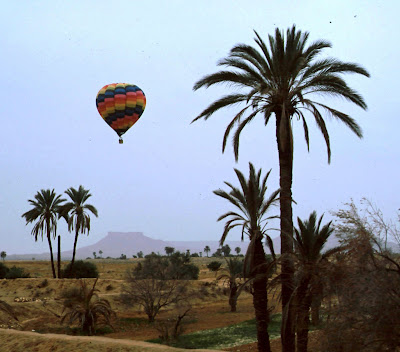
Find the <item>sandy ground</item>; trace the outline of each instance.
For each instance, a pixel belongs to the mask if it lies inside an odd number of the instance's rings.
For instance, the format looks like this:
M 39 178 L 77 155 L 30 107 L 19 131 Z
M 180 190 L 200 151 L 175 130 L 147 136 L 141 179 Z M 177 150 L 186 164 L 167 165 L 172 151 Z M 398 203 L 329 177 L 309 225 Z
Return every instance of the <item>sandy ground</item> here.
M 141 341 L 136 341 L 120 339 L 113 339 L 105 337 L 100 337 L 74 336 L 54 334 L 39 334 L 34 332 L 0 329 L 0 351 L 17 352 L 27 351 L 30 352 L 65 352 L 69 351 L 92 352 L 134 352 L 183 351 L 183 349 L 178 349 L 162 345 L 153 344 Z M 214 350 L 195 350 L 201 352 Z
M 88 337 L 65 335 L 72 332 L 60 324 L 60 315 L 62 311 L 61 291 L 78 286 L 77 280 L 63 279 L 51 279 L 51 267 L 48 262 L 31 262 L 11 263 L 25 268 L 35 277 L 27 279 L 5 280 L 0 280 L 0 300 L 11 304 L 18 318 L 18 322 L 6 314 L 0 312 L 0 339 L 0 352 L 45 352 L 50 351 L 59 352 L 63 351 L 106 352 L 181 350 L 169 348 L 163 345 L 150 344 L 143 341 L 159 337 L 159 333 L 152 325 L 148 324 L 146 315 L 137 307 L 126 308 L 121 305 L 118 299 L 123 283 L 123 279 L 126 269 L 133 265 L 132 261 L 111 263 L 107 262 L 96 262 L 100 272 L 100 278 L 97 285 L 99 296 L 108 299 L 116 311 L 118 319 L 113 322 L 115 332 L 107 332 L 104 336 Z M 252 303 L 252 296 L 246 292 L 241 295 L 238 302 L 238 311 L 234 313 L 230 312 L 228 297 L 211 291 L 212 294 L 205 299 L 195 301 L 184 328 L 184 334 L 196 331 L 217 328 L 239 323 L 254 318 L 254 309 Z M 203 285 L 214 280 L 215 274 L 206 269 L 202 262 L 199 280 L 191 282 L 193 288 Z M 257 347 L 255 343 L 226 349 L 230 351 L 243 352 L 257 352 Z M 280 339 L 271 340 L 272 352 L 281 352 Z M 317 336 L 313 335 L 310 340 L 310 352 L 317 352 L 314 346 L 318 340 Z M 157 319 L 164 319 L 171 316 L 171 310 L 161 311 Z M 270 303 L 276 305 L 276 312 L 280 309 L 279 305 L 271 298 Z M 92 283 L 94 279 L 87 279 L 88 283 Z M 7 330 L 7 326 L 17 330 Z M 40 331 L 40 334 L 31 330 Z

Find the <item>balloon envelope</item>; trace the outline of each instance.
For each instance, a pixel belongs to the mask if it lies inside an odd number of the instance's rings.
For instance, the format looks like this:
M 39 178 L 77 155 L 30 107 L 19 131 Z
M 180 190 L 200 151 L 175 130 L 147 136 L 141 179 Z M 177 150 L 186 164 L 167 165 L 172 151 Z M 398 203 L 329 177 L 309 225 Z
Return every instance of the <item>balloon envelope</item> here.
M 146 104 L 146 98 L 142 90 L 135 85 L 124 83 L 114 83 L 104 86 L 98 93 L 96 99 L 96 104 L 98 111 L 107 124 L 121 137 L 126 131 L 136 123 L 144 111 Z M 122 139 L 120 139 L 120 143 L 122 143 Z

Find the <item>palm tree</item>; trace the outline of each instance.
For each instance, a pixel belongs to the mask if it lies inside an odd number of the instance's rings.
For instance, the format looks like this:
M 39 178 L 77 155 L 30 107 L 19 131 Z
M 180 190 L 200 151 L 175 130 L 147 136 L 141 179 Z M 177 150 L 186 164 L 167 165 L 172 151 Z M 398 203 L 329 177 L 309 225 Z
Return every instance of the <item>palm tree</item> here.
M 64 307 L 63 314 L 66 309 L 67 311 L 61 318 L 61 324 L 67 319 L 69 324 L 73 324 L 76 321 L 78 321 L 82 331 L 88 335 L 93 335 L 96 331 L 96 326 L 100 317 L 104 317 L 105 324 L 112 327 L 111 323 L 111 319 L 115 314 L 108 300 L 99 298 L 95 291 L 99 291 L 95 287 L 98 279 L 96 279 L 92 288 L 89 288 L 86 282 L 82 280 L 80 282 L 80 289 L 77 291 L 73 291 L 72 295 L 64 300 Z
M 315 211 L 310 214 L 308 220 L 303 221 L 297 217 L 298 225 L 298 229 L 294 229 L 295 235 L 294 242 L 295 246 L 296 266 L 297 270 L 295 276 L 297 284 L 295 289 L 294 296 L 297 308 L 297 320 L 296 324 L 297 332 L 297 352 L 306 352 L 308 341 L 309 319 L 310 308 L 314 299 L 321 295 L 321 291 L 322 281 L 320 273 L 322 265 L 328 263 L 327 258 L 331 255 L 343 249 L 342 247 L 336 247 L 323 253 L 321 253 L 329 237 L 334 232 L 330 222 L 325 225 L 321 228 L 321 224 L 323 217 L 322 215 L 317 223 L 317 215 Z
M 204 249 L 204 252 L 206 252 L 208 258 L 208 255 L 211 250 L 209 246 L 207 244 Z
M 55 239 L 57 230 L 57 220 L 60 215 L 60 208 L 65 200 L 61 198 L 61 195 L 56 195 L 55 191 L 49 189 L 45 190 L 43 189 L 35 195 L 35 200 L 27 200 L 34 207 L 22 215 L 25 219 L 27 224 L 28 224 L 37 220 L 31 232 L 37 242 L 39 235 L 43 238 L 44 233 L 46 233 L 47 238 L 50 250 L 51 266 L 52 266 L 53 278 L 56 278 L 56 273 L 55 271 L 53 253 L 51 239 L 51 234 Z
M 3 260 L 3 263 L 7 255 L 6 251 L 1 251 L 0 255 Z
M 269 47 L 255 31 L 255 41 L 259 49 L 245 44 L 234 45 L 227 57 L 219 61 L 218 65 L 231 68 L 205 76 L 194 84 L 193 90 L 218 84 L 224 84 L 242 89 L 240 93 L 226 95 L 212 103 L 191 122 L 202 118 L 207 119 L 222 108 L 240 104 L 244 105 L 234 117 L 227 127 L 223 138 L 222 151 L 224 152 L 229 134 L 236 124 L 236 129 L 233 139 L 234 154 L 237 161 L 238 157 L 240 135 L 243 129 L 257 116 L 261 116 L 266 126 L 274 114 L 276 123 L 276 137 L 279 157 L 280 175 L 280 214 L 282 265 L 282 306 L 287 307 L 293 292 L 293 263 L 288 259 L 293 251 L 292 189 L 293 147 L 292 122 L 296 119 L 302 121 L 306 143 L 309 149 L 309 133 L 306 117 L 306 112 L 314 119 L 326 142 L 329 163 L 331 158 L 330 139 L 321 110 L 342 122 L 361 138 L 363 133 L 355 120 L 348 115 L 319 102 L 310 99 L 314 96 L 324 95 L 342 97 L 364 109 L 368 107 L 361 95 L 347 85 L 341 75 L 348 73 L 356 73 L 369 77 L 369 73 L 358 64 L 342 62 L 334 58 L 315 59 L 323 49 L 331 47 L 330 42 L 319 40 L 306 47 L 309 33 L 298 31 L 294 25 L 287 31 L 285 40 L 284 32 L 276 28 L 275 36 L 269 35 Z M 293 310 L 288 308 L 287 320 L 282 323 L 282 338 L 283 352 L 294 351 Z
M 230 188 L 230 192 L 228 193 L 220 189 L 213 192 L 217 195 L 227 200 L 235 206 L 239 211 L 229 211 L 218 218 L 218 221 L 227 219 L 220 242 L 222 246 L 229 232 L 236 227 L 240 226 L 242 230 L 242 241 L 244 234 L 248 235 L 250 242 L 244 261 L 244 271 L 246 277 L 253 278 L 253 287 L 254 291 L 253 302 L 256 317 L 258 346 L 259 351 L 270 351 L 270 346 L 268 330 L 269 318 L 267 288 L 268 277 L 265 274 L 268 267 L 262 240 L 265 236 L 273 254 L 272 242 L 271 238 L 266 234 L 265 229 L 266 221 L 274 217 L 267 217 L 267 213 L 276 201 L 280 191 L 276 190 L 266 200 L 267 180 L 271 170 L 261 180 L 261 169 L 256 173 L 253 165 L 249 162 L 249 177 L 247 181 L 239 170 L 235 169 L 235 172 L 239 180 L 241 189 L 235 187 L 226 181 L 225 184 Z
M 73 250 L 73 254 L 71 262 L 71 271 L 75 261 L 76 249 L 79 233 L 84 234 L 87 230 L 89 235 L 90 229 L 90 217 L 86 211 L 88 210 L 97 217 L 98 213 L 97 209 L 91 204 L 85 204 L 86 200 L 92 196 L 81 184 L 78 190 L 72 187 L 64 192 L 69 196 L 71 201 L 64 204 L 61 210 L 61 214 L 62 214 L 67 218 L 68 226 L 68 231 L 73 231 L 75 228 L 75 236 Z
M 229 286 L 229 304 L 232 312 L 236 312 L 237 301 L 239 296 L 241 292 L 241 287 L 245 284 L 241 280 L 243 277 L 243 261 L 241 261 L 236 258 L 229 258 L 229 260 L 225 259 L 227 266 L 222 268 L 218 269 L 219 274 L 216 278 L 216 282 L 222 280 Z

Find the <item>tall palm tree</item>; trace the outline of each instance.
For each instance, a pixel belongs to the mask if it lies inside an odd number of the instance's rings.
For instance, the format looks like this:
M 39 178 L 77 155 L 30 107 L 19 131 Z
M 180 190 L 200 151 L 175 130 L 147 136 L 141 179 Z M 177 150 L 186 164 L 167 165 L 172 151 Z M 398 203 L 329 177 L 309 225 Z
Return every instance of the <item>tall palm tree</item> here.
M 272 242 L 271 238 L 266 234 L 265 227 L 267 221 L 276 216 L 266 216 L 271 207 L 277 200 L 279 194 L 279 190 L 275 191 L 266 199 L 267 184 L 267 180 L 271 170 L 261 179 L 261 169 L 256 173 L 253 165 L 249 162 L 249 177 L 247 181 L 239 170 L 234 169 L 240 183 L 241 189 L 235 187 L 226 181 L 225 183 L 230 189 L 229 193 L 220 189 L 213 192 L 217 195 L 227 200 L 236 207 L 238 211 L 229 211 L 218 218 L 218 221 L 227 219 L 220 242 L 222 246 L 229 232 L 236 227 L 240 227 L 242 231 L 242 240 L 245 233 L 249 237 L 250 243 L 244 261 L 244 272 L 247 277 L 253 278 L 253 303 L 256 315 L 258 347 L 259 351 L 270 351 L 270 346 L 268 330 L 269 318 L 267 288 L 267 283 L 268 279 L 265 274 L 268 266 L 262 241 L 264 236 L 273 254 Z
M 76 249 L 79 233 L 83 234 L 87 231 L 89 235 L 90 229 L 90 217 L 87 211 L 89 211 L 97 217 L 98 217 L 98 211 L 93 205 L 89 204 L 85 204 L 86 200 L 92 196 L 81 184 L 78 190 L 72 187 L 65 191 L 65 192 L 69 197 L 71 201 L 64 204 L 61 210 L 62 215 L 66 216 L 68 225 L 68 231 L 72 231 L 75 230 L 75 236 L 73 250 L 73 254 L 70 267 L 72 271 L 72 269 L 75 261 Z
M 294 296 L 297 308 L 297 320 L 296 324 L 297 332 L 297 352 L 307 352 L 309 321 L 309 315 L 312 302 L 316 295 L 320 296 L 321 292 L 322 281 L 320 273 L 322 265 L 329 263 L 327 260 L 329 256 L 343 249 L 342 247 L 336 247 L 323 253 L 322 251 L 329 237 L 334 232 L 330 222 L 321 227 L 323 216 L 317 221 L 317 215 L 315 211 L 310 214 L 309 218 L 303 222 L 300 218 L 297 218 L 298 224 L 298 229 L 294 228 L 295 236 L 294 240 L 295 248 L 296 266 L 297 270 L 295 276 L 297 284 L 295 289 Z
M 224 152 L 229 134 L 236 125 L 236 130 L 233 137 L 234 156 L 238 160 L 239 142 L 241 131 L 257 116 L 262 117 L 266 126 L 270 120 L 271 116 L 275 117 L 276 138 L 279 157 L 280 175 L 281 251 L 283 255 L 282 268 L 282 306 L 287 307 L 293 292 L 293 263 L 288 259 L 293 250 L 292 194 L 293 146 L 292 124 L 295 118 L 302 121 L 306 143 L 309 149 L 309 132 L 306 117 L 306 113 L 314 119 L 326 142 L 329 163 L 331 158 L 330 139 L 321 110 L 342 122 L 361 138 L 363 133 L 355 120 L 346 114 L 312 99 L 315 96 L 325 95 L 344 98 L 365 110 L 367 106 L 361 95 L 347 85 L 341 75 L 348 73 L 355 73 L 369 77 L 369 73 L 358 64 L 342 62 L 334 58 L 317 58 L 323 49 L 331 47 L 330 42 L 319 40 L 306 47 L 309 33 L 298 31 L 294 25 L 285 34 L 276 27 L 275 36 L 268 35 L 268 46 L 257 33 L 255 40 L 258 48 L 244 44 L 235 45 L 227 57 L 219 61 L 218 65 L 230 68 L 205 76 L 195 83 L 193 90 L 218 84 L 224 84 L 240 89 L 240 92 L 226 95 L 212 103 L 192 121 L 207 119 L 222 108 L 237 105 L 244 105 L 227 126 L 223 139 L 222 151 Z M 294 351 L 293 311 L 289 308 L 289 313 L 282 325 L 282 338 L 283 352 Z
M 53 277 L 56 278 L 56 273 L 55 271 L 53 253 L 51 239 L 51 234 L 55 239 L 57 230 L 57 220 L 59 216 L 60 208 L 65 200 L 61 198 L 61 195 L 56 195 L 55 191 L 49 189 L 45 190 L 43 189 L 35 194 L 35 200 L 27 200 L 34 207 L 22 215 L 25 219 L 27 224 L 28 224 L 37 220 L 31 232 L 37 242 L 39 235 L 43 238 L 44 233 L 46 233 L 49 246 Z

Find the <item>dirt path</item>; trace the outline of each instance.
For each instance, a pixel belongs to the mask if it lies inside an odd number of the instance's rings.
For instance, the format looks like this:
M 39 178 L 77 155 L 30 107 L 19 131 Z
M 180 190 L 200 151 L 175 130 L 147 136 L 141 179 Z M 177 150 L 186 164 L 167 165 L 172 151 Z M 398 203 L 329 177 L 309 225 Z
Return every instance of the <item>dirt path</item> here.
M 57 334 L 41 334 L 33 332 L 21 331 L 4 329 L 0 329 L 0 343 L 2 351 L 15 352 L 65 352 L 69 351 L 92 352 L 148 352 L 171 351 L 171 352 L 185 351 L 187 350 L 169 347 L 164 345 L 152 344 L 147 342 L 103 337 L 74 336 Z M 219 352 L 221 351 L 199 349 L 198 352 Z

